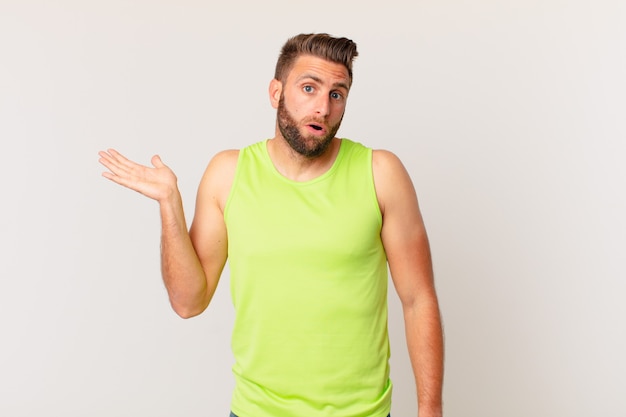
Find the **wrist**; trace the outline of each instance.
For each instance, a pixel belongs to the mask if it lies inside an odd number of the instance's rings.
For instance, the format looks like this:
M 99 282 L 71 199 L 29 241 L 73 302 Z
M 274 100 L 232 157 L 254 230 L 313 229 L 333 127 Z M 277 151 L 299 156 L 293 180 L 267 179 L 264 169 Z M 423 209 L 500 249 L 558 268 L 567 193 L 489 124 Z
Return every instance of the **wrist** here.
M 176 221 L 183 213 L 182 198 L 177 188 L 175 188 L 166 196 L 158 200 L 161 216 L 165 222 Z
M 429 407 L 425 407 L 421 406 L 423 407 L 418 407 L 418 417 L 442 417 L 443 415 L 442 408 L 440 405 L 439 407 L 433 406 Z

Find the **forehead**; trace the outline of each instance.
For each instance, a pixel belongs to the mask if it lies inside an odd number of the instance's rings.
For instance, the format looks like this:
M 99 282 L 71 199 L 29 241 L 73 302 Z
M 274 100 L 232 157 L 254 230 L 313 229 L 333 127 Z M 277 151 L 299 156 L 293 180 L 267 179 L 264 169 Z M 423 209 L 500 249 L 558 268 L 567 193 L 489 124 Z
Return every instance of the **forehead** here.
M 296 80 L 309 77 L 314 77 L 332 84 L 340 83 L 346 85 L 350 84 L 348 71 L 344 65 L 337 63 L 318 57 L 310 55 L 301 55 L 296 60 L 288 76 L 288 80 L 296 81 Z

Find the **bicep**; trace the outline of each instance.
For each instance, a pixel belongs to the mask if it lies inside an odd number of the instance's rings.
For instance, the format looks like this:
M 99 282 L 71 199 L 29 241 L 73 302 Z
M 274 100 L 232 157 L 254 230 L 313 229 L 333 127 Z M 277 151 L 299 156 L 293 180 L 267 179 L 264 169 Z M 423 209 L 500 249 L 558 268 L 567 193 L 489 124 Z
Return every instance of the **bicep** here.
M 209 201 L 202 202 L 198 201 L 196 205 L 196 212 L 190 230 L 190 236 L 192 244 L 198 256 L 200 262 L 209 282 L 218 280 L 225 263 L 227 256 L 227 237 L 223 217 L 220 211 Z
M 198 188 L 194 217 L 190 230 L 190 237 L 203 269 L 207 277 L 207 282 L 216 284 L 226 262 L 228 251 L 227 232 L 223 214 L 223 209 L 229 192 L 236 163 L 236 151 L 228 151 L 219 154 L 211 161 L 205 172 Z
M 415 190 L 409 174 L 396 156 L 388 152 L 376 151 L 374 162 L 374 170 L 376 189 L 383 216 L 383 224 L 381 232 L 381 237 L 387 256 L 389 267 L 394 285 L 403 305 L 414 303 L 419 297 L 432 294 L 434 289 L 431 257 L 428 239 Z

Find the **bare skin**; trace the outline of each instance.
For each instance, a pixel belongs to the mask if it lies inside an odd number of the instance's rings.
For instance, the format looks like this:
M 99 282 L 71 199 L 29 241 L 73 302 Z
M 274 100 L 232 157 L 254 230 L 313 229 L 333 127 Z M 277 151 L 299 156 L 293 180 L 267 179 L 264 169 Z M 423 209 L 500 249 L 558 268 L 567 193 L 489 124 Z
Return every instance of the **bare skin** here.
M 175 174 L 156 156 L 152 158 L 152 167 L 143 166 L 129 160 L 114 150 L 99 153 L 101 162 L 108 170 L 103 176 L 159 202 L 162 225 L 162 273 L 173 309 L 183 318 L 196 316 L 207 308 L 214 293 L 227 258 L 227 235 L 223 214 L 226 201 L 232 185 L 239 151 L 231 150 L 220 152 L 210 161 L 198 188 L 195 216 L 188 232 Z M 403 307 L 407 343 L 417 388 L 419 417 L 438 417 L 442 415 L 443 340 L 438 302 L 435 290 L 428 240 L 413 184 L 401 161 L 392 153 L 376 149 L 373 154 L 373 169 L 376 191 L 383 218 L 381 237 L 387 255 L 393 282 Z M 269 87 L 270 102 L 277 110 L 282 96 L 287 112 L 296 123 L 305 147 L 316 146 L 343 117 L 350 84 L 347 71 L 342 65 L 305 55 L 299 57 L 285 81 L 272 80 Z M 296 152 L 281 133 L 277 122 L 275 137 L 268 141 L 268 151 L 275 166 L 282 175 L 295 181 L 308 181 L 326 172 L 334 162 L 340 146 L 340 139 L 330 136 L 328 146 L 319 156 L 308 157 Z

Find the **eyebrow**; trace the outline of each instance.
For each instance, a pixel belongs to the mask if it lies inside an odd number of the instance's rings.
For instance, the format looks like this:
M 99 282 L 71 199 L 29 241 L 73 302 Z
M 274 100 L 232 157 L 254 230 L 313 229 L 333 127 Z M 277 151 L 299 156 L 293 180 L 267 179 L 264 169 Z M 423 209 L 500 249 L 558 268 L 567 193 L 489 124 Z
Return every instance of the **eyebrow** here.
M 324 84 L 323 83 L 322 79 L 315 75 L 306 73 L 302 75 L 296 80 L 299 82 L 306 79 L 310 79 L 320 84 Z M 347 91 L 349 91 L 350 90 L 349 85 L 343 82 L 337 82 L 332 85 L 332 87 L 337 88 L 337 87 L 342 88 L 343 88 Z

